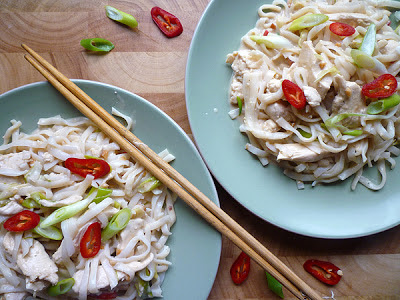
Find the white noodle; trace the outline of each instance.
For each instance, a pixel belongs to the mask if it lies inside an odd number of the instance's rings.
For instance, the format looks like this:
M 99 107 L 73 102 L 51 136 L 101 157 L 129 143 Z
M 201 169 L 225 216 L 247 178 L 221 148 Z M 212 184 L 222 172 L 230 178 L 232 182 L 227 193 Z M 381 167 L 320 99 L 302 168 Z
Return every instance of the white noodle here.
M 284 174 L 296 180 L 299 188 L 303 188 L 304 181 L 316 183 L 327 183 L 345 179 L 353 175 L 352 190 L 358 182 L 374 190 L 382 188 L 386 181 L 385 161 L 389 162 L 392 168 L 396 165 L 392 155 L 399 155 L 400 151 L 395 146 L 393 151 L 387 149 L 400 138 L 399 105 L 375 115 L 367 115 L 367 105 L 370 101 L 363 96 L 362 87 L 377 78 L 380 74 L 389 72 L 399 81 L 398 74 L 400 70 L 400 37 L 388 24 L 390 12 L 384 6 L 400 8 L 397 1 L 380 1 L 340 0 L 334 1 L 294 0 L 287 3 L 280 0 L 267 5 L 262 5 L 258 10 L 259 18 L 254 27 L 242 38 L 239 49 L 228 55 L 226 62 L 231 65 L 233 72 L 229 100 L 232 105 L 231 118 L 240 121 L 240 132 L 247 134 L 249 141 L 245 148 L 262 162 L 271 159 L 276 161 L 284 170 Z M 352 49 L 358 49 L 370 23 L 376 25 L 376 46 L 372 56 L 375 61 L 373 69 L 361 68 L 355 64 L 352 55 Z M 289 80 L 298 85 L 304 92 L 307 101 L 304 109 L 298 110 L 288 103 L 282 88 L 282 80 Z M 326 14 L 328 21 L 299 30 L 289 31 L 291 23 L 298 18 L 310 14 Z M 275 49 L 263 43 L 258 43 L 251 39 L 252 35 L 263 35 L 266 28 L 271 35 L 278 34 L 292 45 Z M 356 32 L 348 37 L 339 37 L 330 30 L 329 26 L 335 22 L 346 23 L 354 27 Z M 383 180 L 378 184 L 373 183 L 362 175 L 364 166 L 373 167 L 375 162 Z M 359 114 L 347 117 L 327 127 L 327 120 L 346 113 Z M 243 111 L 239 119 L 236 97 L 242 99 Z

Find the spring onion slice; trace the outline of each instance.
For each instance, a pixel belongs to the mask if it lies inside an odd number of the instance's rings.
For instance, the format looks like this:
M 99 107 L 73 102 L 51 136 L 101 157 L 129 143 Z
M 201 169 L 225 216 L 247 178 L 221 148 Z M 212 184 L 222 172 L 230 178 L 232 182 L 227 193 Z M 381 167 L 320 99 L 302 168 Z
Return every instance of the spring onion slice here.
M 271 275 L 267 272 L 266 271 L 266 275 L 269 289 L 273 292 L 278 296 L 283 299 L 284 297 L 282 288 L 282 284 L 278 281 Z
M 365 35 L 359 50 L 371 56 L 373 53 L 375 48 L 376 38 L 376 25 L 372 23 L 373 24 L 370 24 Z
M 107 17 L 113 20 L 121 23 L 130 27 L 135 28 L 139 25 L 137 21 L 133 16 L 129 14 L 107 5 L 105 8 L 106 13 Z
M 107 241 L 115 235 L 126 227 L 128 223 L 131 218 L 132 214 L 131 210 L 128 208 L 124 208 L 114 215 L 110 221 L 107 225 L 102 231 L 101 236 L 103 242 Z
M 148 281 L 145 281 L 139 277 L 137 283 L 136 281 L 135 286 L 138 296 L 142 298 L 153 297 L 153 295 Z M 146 296 L 148 297 L 143 297 Z
M 241 115 L 242 111 L 242 101 L 240 97 L 238 95 L 237 98 L 237 102 L 239 110 L 239 115 Z
M 297 129 L 302 136 L 306 138 L 311 138 L 312 134 L 300 128 L 297 128 Z
M 349 117 L 354 116 L 365 116 L 364 114 L 352 113 L 343 113 L 336 115 L 328 119 L 324 122 L 327 127 L 337 127 L 337 123 Z
M 82 200 L 66 206 L 60 208 L 51 213 L 41 224 L 40 226 L 43 228 L 59 223 L 77 214 L 85 209 L 93 200 L 96 197 L 97 193 L 93 193 L 86 198 Z
M 138 186 L 138 190 L 140 193 L 144 193 L 149 192 L 153 190 L 158 187 L 161 183 L 160 181 L 153 176 L 144 181 Z
M 272 49 L 276 49 L 289 48 L 293 46 L 291 42 L 289 40 L 282 36 L 270 33 L 266 36 L 251 35 L 250 38 L 252 40 L 258 44 L 263 44 L 268 48 Z
M 363 132 L 362 130 L 357 130 L 358 129 L 354 130 L 349 130 L 342 133 L 346 135 L 357 136 L 359 136 L 364 133 Z
M 40 192 L 35 192 L 30 195 L 30 196 L 26 198 L 22 201 L 21 205 L 27 208 L 38 208 L 42 207 L 39 201 L 47 198 Z
M 22 206 L 29 209 L 35 208 L 39 208 L 42 206 L 33 199 L 31 198 L 27 198 L 25 199 L 21 202 L 21 204 Z
M 396 94 L 394 94 L 386 98 L 375 101 L 369 104 L 367 108 L 367 113 L 373 115 L 381 113 L 389 109 L 394 107 L 400 103 L 400 95 Z
M 309 14 L 298 18 L 294 20 L 291 24 L 288 29 L 290 31 L 296 31 L 307 28 L 315 26 L 324 23 L 330 18 L 326 15 L 322 14 Z
M 48 295 L 55 297 L 67 293 L 72 287 L 75 283 L 75 280 L 72 278 L 68 278 L 60 281 L 54 286 L 49 287 L 47 291 Z
M 339 70 L 334 66 L 332 66 L 332 67 L 326 70 L 322 70 L 317 76 L 317 77 L 314 82 L 319 82 L 322 78 L 326 76 L 327 74 L 332 73 L 332 75 L 335 75 L 339 73 Z
M 92 187 L 88 194 L 89 195 L 90 195 L 94 192 L 97 191 L 97 195 L 96 196 L 93 200 L 93 203 L 94 201 L 97 205 L 99 203 L 108 197 L 112 194 L 112 190 L 111 189 L 103 188 L 98 188 Z
M 38 226 L 36 226 L 33 230 L 33 232 L 43 237 L 53 240 L 62 240 L 63 236 L 62 232 L 56 227 L 54 226 L 50 226 L 44 228 L 40 226 L 43 220 L 42 218 L 41 221 Z
M 109 41 L 105 39 L 99 38 L 92 38 L 90 39 L 82 39 L 80 42 L 81 46 L 82 46 L 86 49 L 91 51 L 102 52 L 107 52 L 111 51 L 115 47 L 112 42 Z

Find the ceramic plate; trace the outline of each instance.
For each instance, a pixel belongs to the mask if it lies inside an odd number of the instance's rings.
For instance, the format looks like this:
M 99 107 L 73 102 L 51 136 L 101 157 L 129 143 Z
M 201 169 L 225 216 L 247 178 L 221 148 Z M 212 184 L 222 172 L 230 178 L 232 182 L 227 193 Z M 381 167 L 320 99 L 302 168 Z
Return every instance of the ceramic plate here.
M 348 238 L 368 235 L 394 227 L 400 223 L 400 166 L 388 172 L 388 180 L 383 190 L 376 192 L 371 191 L 359 185 L 354 192 L 350 188 L 351 180 L 335 184 L 313 187 L 308 186 L 303 190 L 298 190 L 295 182 L 283 175 L 282 170 L 272 165 L 263 168 L 260 162 L 244 149 L 248 138 L 239 132 L 239 122 L 230 119 L 227 112 L 231 109 L 228 102 L 229 88 L 232 72 L 230 66 L 225 63 L 226 55 L 238 49 L 241 37 L 254 27 L 258 18 L 257 9 L 269 0 L 260 0 L 245 1 L 239 0 L 214 0 L 209 4 L 196 29 L 189 52 L 185 85 L 187 110 L 192 131 L 197 145 L 210 170 L 223 187 L 241 204 L 256 215 L 269 222 L 284 229 L 307 236 L 327 238 Z
M 116 87 L 92 81 L 74 80 L 78 85 L 104 108 L 110 112 L 112 106 L 122 112 L 131 116 L 137 122 L 133 131 L 144 143 L 149 145 L 155 152 L 159 152 L 166 148 L 177 157 L 171 165 L 176 169 L 211 199 L 219 205 L 217 194 L 212 178 L 194 145 L 181 128 L 168 116 L 148 101 L 136 95 Z M 221 247 L 221 235 L 204 221 L 179 198 L 175 204 L 177 220 L 172 229 L 172 235 L 167 242 L 172 250 L 168 258 L 173 264 L 166 273 L 165 281 L 162 286 L 164 299 L 193 299 L 206 300 L 214 282 L 219 262 Z M 0 130 L 3 134 L 9 126 L 11 119 L 21 120 L 23 124 L 22 130 L 29 133 L 34 129 L 39 118 L 60 115 L 64 117 L 73 117 L 82 115 L 47 82 L 40 82 L 21 87 L 0 95 Z

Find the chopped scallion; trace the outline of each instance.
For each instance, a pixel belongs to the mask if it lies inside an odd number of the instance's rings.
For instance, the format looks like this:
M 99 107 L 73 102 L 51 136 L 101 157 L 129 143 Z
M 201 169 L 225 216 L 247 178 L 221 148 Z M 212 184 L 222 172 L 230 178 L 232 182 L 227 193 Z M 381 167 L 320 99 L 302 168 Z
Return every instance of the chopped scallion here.
M 334 127 L 338 126 L 335 124 L 349 117 L 354 116 L 363 116 L 363 114 L 353 113 L 343 113 L 336 115 L 328 119 L 324 122 L 327 127 Z
M 106 13 L 107 17 L 108 17 L 113 20 L 121 23 L 130 27 L 135 28 L 139 25 L 136 19 L 131 15 L 115 8 L 107 5 L 105 8 Z
M 367 109 L 367 113 L 373 115 L 381 113 L 389 109 L 394 107 L 400 103 L 400 95 L 396 94 L 394 94 L 390 96 L 389 97 L 372 102 L 368 105 Z
M 40 222 L 39 225 L 34 228 L 33 231 L 35 233 L 43 237 L 54 240 L 62 240 L 63 236 L 62 232 L 56 227 L 54 226 L 49 226 L 44 228 L 42 227 Z
M 105 39 L 99 38 L 92 38 L 90 39 L 82 39 L 80 43 L 84 48 L 91 51 L 102 52 L 107 52 L 111 51 L 115 47 L 112 42 L 109 41 Z
M 362 130 L 349 130 L 342 133 L 346 135 L 357 136 L 359 136 L 364 133 L 363 132 Z
M 242 111 L 242 101 L 240 97 L 238 95 L 237 98 L 237 102 L 239 110 L 239 115 L 241 115 Z
M 95 197 L 94 193 L 83 200 L 82 200 L 66 206 L 60 208 L 51 213 L 41 224 L 40 226 L 43 228 L 50 226 L 63 221 L 77 214 L 85 209 L 92 201 Z
M 72 287 L 75 283 L 75 280 L 72 278 L 68 278 L 60 281 L 54 286 L 49 287 L 47 291 L 48 295 L 55 297 L 67 293 Z
M 149 192 L 153 190 L 158 187 L 161 183 L 160 181 L 153 176 L 144 181 L 138 186 L 138 190 L 140 193 L 144 193 Z
M 283 299 L 284 297 L 282 288 L 282 284 L 278 281 L 271 275 L 267 272 L 266 271 L 266 275 L 269 289 L 278 296 Z
M 293 46 L 291 42 L 289 40 L 282 36 L 270 33 L 266 36 L 251 35 L 250 38 L 252 40 L 258 44 L 264 44 L 267 48 L 276 49 L 289 48 Z
M 97 205 L 99 203 L 108 197 L 112 194 L 112 190 L 111 189 L 103 188 L 98 188 L 92 187 L 88 194 L 89 195 L 90 195 L 94 192 L 97 191 L 97 195 L 96 196 L 93 200 L 93 203 L 94 201 Z
M 292 31 L 296 31 L 307 28 L 315 26 L 324 23 L 330 18 L 326 15 L 322 14 L 308 14 L 294 20 L 289 27 L 288 30 Z
M 297 129 L 302 136 L 306 138 L 311 138 L 312 134 L 300 128 L 297 128 Z
M 131 218 L 132 214 L 131 209 L 127 208 L 124 208 L 114 215 L 110 221 L 107 225 L 102 231 L 101 235 L 102 241 L 106 241 L 113 237 L 116 234 L 125 228 Z
M 370 56 L 373 54 L 375 48 L 376 38 L 376 25 L 372 23 L 373 24 L 370 24 L 364 37 L 361 45 L 359 49 L 361 51 Z

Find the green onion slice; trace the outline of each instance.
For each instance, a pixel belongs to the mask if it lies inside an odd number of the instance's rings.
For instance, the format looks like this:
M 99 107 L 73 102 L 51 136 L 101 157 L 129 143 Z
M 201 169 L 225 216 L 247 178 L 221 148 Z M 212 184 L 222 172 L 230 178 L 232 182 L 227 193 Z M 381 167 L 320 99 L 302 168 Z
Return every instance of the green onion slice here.
M 297 129 L 302 136 L 306 138 L 311 138 L 312 134 L 300 128 L 297 128 Z
M 349 130 L 342 133 L 346 135 L 357 136 L 359 136 L 364 133 L 363 132 L 362 130 Z
M 334 127 L 338 126 L 335 124 L 351 116 L 365 116 L 364 114 L 352 113 L 342 113 L 337 115 L 336 115 L 328 119 L 324 122 L 327 127 Z
M 250 38 L 252 40 L 258 44 L 264 44 L 267 48 L 276 49 L 290 48 L 294 46 L 293 45 L 289 40 L 282 36 L 270 33 L 268 36 L 251 35 Z
M 132 215 L 131 209 L 127 208 L 125 208 L 121 210 L 116 214 L 115 214 L 107 225 L 102 231 L 101 236 L 103 242 L 107 241 L 115 235 L 126 227 Z
M 373 54 L 375 46 L 376 40 L 376 25 L 374 24 L 370 24 L 365 35 L 359 50 L 371 56 Z
M 41 224 L 40 226 L 43 228 L 50 226 L 63 221 L 77 214 L 85 209 L 92 201 L 95 197 L 94 195 L 91 195 L 86 198 L 82 200 L 66 206 L 60 208 L 54 211 L 47 217 L 45 219 Z
M 115 8 L 107 5 L 105 8 L 106 13 L 107 17 L 108 17 L 113 20 L 121 23 L 130 27 L 135 28 L 139 25 L 136 19 L 131 15 Z
M 267 272 L 266 271 L 266 275 L 269 289 L 273 292 L 278 296 L 283 299 L 284 297 L 282 288 L 282 284 L 278 281 L 271 275 Z
M 71 289 L 75 282 L 76 281 L 72 278 L 68 278 L 60 281 L 54 286 L 49 287 L 47 291 L 48 295 L 55 297 L 56 296 L 62 295 L 66 293 Z
M 296 31 L 307 28 L 315 26 L 324 23 L 330 18 L 326 15 L 322 14 L 309 14 L 298 18 L 293 21 L 289 27 L 288 30 L 292 31 Z
M 86 49 L 91 51 L 102 52 L 107 52 L 111 51 L 115 47 L 112 42 L 109 41 L 105 39 L 99 38 L 92 38 L 90 39 L 82 39 L 80 42 L 81 46 L 82 46 Z
M 33 232 L 43 237 L 53 240 L 62 240 L 63 236 L 62 232 L 56 227 L 54 226 L 50 226 L 44 228 L 40 226 L 43 220 L 41 217 L 41 220 L 38 226 L 36 226 L 33 230 Z
M 112 190 L 111 189 L 103 188 L 98 188 L 92 187 L 89 192 L 88 195 L 88 196 L 92 194 L 93 192 L 97 191 L 97 195 L 96 196 L 93 200 L 93 203 L 94 201 L 97 205 L 99 203 L 108 197 L 112 194 Z
M 394 107 L 400 103 L 400 95 L 396 94 L 394 94 L 386 98 L 375 101 L 369 104 L 367 108 L 367 113 L 373 115 L 381 113 L 389 109 Z
M 161 183 L 160 181 L 153 176 L 144 181 L 138 186 L 138 190 L 140 193 L 144 193 L 149 192 L 153 190 L 158 187 Z
M 357 66 L 362 68 L 371 69 L 375 68 L 375 62 L 373 58 L 371 56 L 364 52 L 360 50 L 353 49 L 352 51 L 351 49 L 351 55 L 354 61 Z
M 237 98 L 237 102 L 239 110 L 239 115 L 241 115 L 242 111 L 242 101 L 240 97 L 238 95 Z

